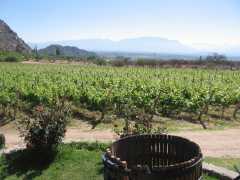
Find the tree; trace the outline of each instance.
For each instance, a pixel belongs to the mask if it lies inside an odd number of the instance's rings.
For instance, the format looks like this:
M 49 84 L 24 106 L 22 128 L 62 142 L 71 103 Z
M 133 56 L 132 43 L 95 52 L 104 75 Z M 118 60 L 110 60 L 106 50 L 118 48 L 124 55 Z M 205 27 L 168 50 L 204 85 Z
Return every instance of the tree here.
M 216 53 L 211 54 L 213 55 L 208 55 L 206 58 L 207 61 L 226 61 L 227 59 L 228 58 L 224 55 L 223 55 Z
M 35 46 L 34 51 L 33 49 L 36 61 L 39 61 L 40 60 L 40 56 L 39 55 L 37 46 Z
M 56 56 L 59 56 L 61 53 L 59 48 L 57 46 L 56 51 Z

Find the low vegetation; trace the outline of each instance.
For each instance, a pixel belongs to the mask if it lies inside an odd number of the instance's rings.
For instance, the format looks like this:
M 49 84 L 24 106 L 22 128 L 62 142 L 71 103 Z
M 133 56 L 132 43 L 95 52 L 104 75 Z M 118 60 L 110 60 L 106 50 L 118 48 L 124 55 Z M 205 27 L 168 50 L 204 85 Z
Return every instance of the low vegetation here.
M 5 136 L 2 134 L 0 134 L 0 150 L 5 147 Z
M 167 69 L 138 68 L 126 67 L 121 68 L 111 67 L 103 67 L 87 65 L 82 66 L 62 65 L 56 65 L 52 66 L 46 65 L 12 64 L 6 63 L 2 63 L 0 69 L 0 116 L 2 116 L 2 122 L 8 120 L 21 119 L 20 115 L 32 116 L 31 110 L 39 106 L 54 107 L 56 100 L 63 98 L 71 104 L 70 110 L 74 117 L 79 117 L 86 120 L 93 125 L 93 129 L 98 124 L 105 121 L 107 116 L 111 115 L 111 120 L 122 118 L 126 120 L 127 125 L 125 129 L 130 131 L 137 121 L 138 125 L 145 124 L 150 127 L 152 123 L 156 123 L 156 117 L 167 117 L 171 119 L 181 119 L 192 123 L 201 125 L 204 129 L 208 128 L 214 122 L 218 122 L 220 118 L 222 122 L 230 123 L 239 121 L 240 95 L 239 87 L 240 73 L 236 71 L 219 70 Z M 90 118 L 86 117 L 85 110 L 88 112 L 93 112 L 99 115 Z
M 30 54 L 24 54 L 16 52 L 6 52 L 0 51 L 0 62 L 19 62 L 28 60 L 31 56 Z
M 128 58 L 119 56 L 112 59 L 113 60 L 108 63 L 113 66 L 119 67 L 128 66 L 146 67 L 163 68 L 192 68 L 197 69 L 195 68 L 208 69 L 228 69 L 235 70 L 240 68 L 240 62 L 238 61 L 234 61 L 228 60 L 226 56 L 215 53 L 214 54 L 206 56 L 201 56 L 198 58 L 185 60 L 185 59 L 178 58 L 165 60 L 163 59 L 155 59 L 143 58 L 133 59 L 135 60 Z

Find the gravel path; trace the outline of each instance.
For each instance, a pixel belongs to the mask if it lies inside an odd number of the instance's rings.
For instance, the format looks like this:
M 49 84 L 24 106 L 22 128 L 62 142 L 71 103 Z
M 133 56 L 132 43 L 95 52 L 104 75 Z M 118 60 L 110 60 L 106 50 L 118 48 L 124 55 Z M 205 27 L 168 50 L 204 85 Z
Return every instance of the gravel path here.
M 201 148 L 204 155 L 205 156 L 219 157 L 226 156 L 236 157 L 240 157 L 240 129 L 226 129 L 228 130 L 205 131 L 189 131 L 174 133 L 172 134 L 185 137 L 190 139 L 195 142 L 199 144 Z M 117 136 L 110 130 L 84 130 L 77 128 L 68 128 L 64 142 L 79 141 L 96 141 L 108 142 L 117 139 Z M 8 149 L 13 149 L 25 146 L 21 138 L 19 138 L 17 131 L 10 127 L 1 127 L 0 130 L 1 133 L 5 134 L 6 138 L 6 145 Z

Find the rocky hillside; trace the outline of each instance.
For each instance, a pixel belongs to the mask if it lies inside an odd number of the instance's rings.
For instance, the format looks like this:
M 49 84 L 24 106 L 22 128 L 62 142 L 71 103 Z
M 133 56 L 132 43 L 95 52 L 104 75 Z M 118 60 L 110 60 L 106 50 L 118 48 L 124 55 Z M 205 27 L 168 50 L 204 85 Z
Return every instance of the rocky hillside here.
M 11 51 L 23 53 L 29 53 L 31 52 L 31 48 L 20 38 L 18 36 L 5 22 L 0 19 L 0 51 Z
M 76 47 L 70 46 L 53 45 L 51 45 L 45 48 L 39 50 L 39 54 L 43 55 L 54 56 L 56 55 L 60 56 L 77 57 L 82 57 L 93 56 L 97 55 L 95 53 L 80 49 Z

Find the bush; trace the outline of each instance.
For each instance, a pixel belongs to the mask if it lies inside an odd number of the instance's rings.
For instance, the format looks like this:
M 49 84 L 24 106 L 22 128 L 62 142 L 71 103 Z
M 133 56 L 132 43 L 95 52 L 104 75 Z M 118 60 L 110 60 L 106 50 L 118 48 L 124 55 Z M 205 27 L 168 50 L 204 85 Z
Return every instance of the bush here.
M 13 56 L 9 56 L 5 58 L 4 61 L 7 62 L 19 62 L 20 61 L 17 57 Z
M 37 106 L 33 112 L 32 117 L 28 117 L 19 121 L 18 129 L 20 130 L 20 134 L 24 139 L 27 145 L 27 148 L 39 151 L 50 151 L 52 150 L 59 145 L 64 137 L 66 130 L 67 123 L 70 117 L 70 105 L 68 104 L 63 100 L 59 101 L 51 107 L 45 107 L 42 105 Z
M 10 52 L 0 51 L 0 63 L 1 61 L 5 62 L 3 61 L 8 62 L 18 62 L 23 61 L 29 59 L 31 55 L 29 54 L 23 54 L 16 52 Z
M 110 145 L 110 143 L 106 143 L 94 142 L 72 142 L 68 144 L 65 144 L 59 147 L 65 147 L 63 146 L 71 147 L 71 148 L 79 150 L 82 149 L 90 151 L 102 151 L 102 152 L 106 151 L 107 147 L 108 149 Z
M 107 62 L 103 59 L 99 58 L 94 61 L 93 62 L 94 64 L 102 66 L 107 65 Z
M 2 134 L 0 134 L 0 149 L 4 148 L 5 146 L 5 136 Z
M 123 60 L 115 60 L 111 62 L 111 65 L 114 66 L 118 67 L 127 66 L 128 64 Z

